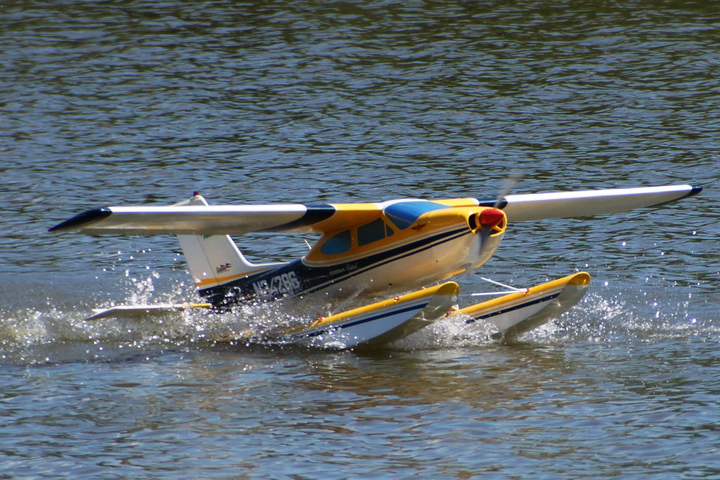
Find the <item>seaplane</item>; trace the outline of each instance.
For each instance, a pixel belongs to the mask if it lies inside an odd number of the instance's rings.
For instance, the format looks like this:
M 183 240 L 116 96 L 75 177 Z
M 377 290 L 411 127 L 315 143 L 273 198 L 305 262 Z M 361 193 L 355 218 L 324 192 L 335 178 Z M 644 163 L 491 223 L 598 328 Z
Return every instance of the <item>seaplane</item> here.
M 569 310 L 583 297 L 590 283 L 590 275 L 583 271 L 527 288 L 504 287 L 502 292 L 485 292 L 491 299 L 460 307 L 458 276 L 474 271 L 490 260 L 500 245 L 509 222 L 540 222 L 552 219 L 617 213 L 669 203 L 701 193 L 702 187 L 690 185 L 667 186 L 564 192 L 501 195 L 497 198 L 398 199 L 374 203 L 317 204 L 211 205 L 196 191 L 191 198 L 173 205 L 112 206 L 87 210 L 49 229 L 53 232 L 78 232 L 90 235 L 176 235 L 202 301 L 196 303 L 118 306 L 98 311 L 87 320 L 126 315 L 200 309 L 224 314 L 244 305 L 280 304 L 283 308 L 324 309 L 309 315 L 300 325 L 284 326 L 273 334 L 273 341 L 321 348 L 350 349 L 382 347 L 407 336 L 446 316 L 455 316 L 464 323 L 489 322 L 496 331 L 493 336 L 507 343 Z M 239 237 L 251 232 L 268 233 L 287 232 L 316 234 L 319 238 L 303 257 L 290 262 L 252 263 L 244 256 L 231 236 Z M 264 342 L 269 338 L 245 330 L 229 340 Z

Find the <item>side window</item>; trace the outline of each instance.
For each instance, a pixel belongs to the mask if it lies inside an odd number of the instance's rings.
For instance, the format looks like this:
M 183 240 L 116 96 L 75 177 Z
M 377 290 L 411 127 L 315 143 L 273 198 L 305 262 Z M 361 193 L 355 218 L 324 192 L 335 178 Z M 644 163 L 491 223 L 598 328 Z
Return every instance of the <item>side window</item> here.
M 372 222 L 358 228 L 358 245 L 363 246 L 390 236 L 394 233 L 392 229 L 385 224 L 380 217 Z
M 351 249 L 351 230 L 345 230 L 332 237 L 321 247 L 321 253 L 330 255 L 343 253 Z

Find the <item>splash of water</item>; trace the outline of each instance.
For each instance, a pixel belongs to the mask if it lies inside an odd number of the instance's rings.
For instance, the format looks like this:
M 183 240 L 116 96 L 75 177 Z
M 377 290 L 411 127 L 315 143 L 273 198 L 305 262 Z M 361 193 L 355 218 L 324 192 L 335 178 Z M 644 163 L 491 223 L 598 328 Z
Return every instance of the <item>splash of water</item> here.
M 113 361 L 136 357 L 146 358 L 170 351 L 211 348 L 218 344 L 249 345 L 260 342 L 284 345 L 281 330 L 307 325 L 327 306 L 321 301 L 296 305 L 291 311 L 279 304 L 246 305 L 222 314 L 200 309 L 191 309 L 159 314 L 89 320 L 93 307 L 108 308 L 123 304 L 140 306 L 161 303 L 181 303 L 195 295 L 194 286 L 178 280 L 164 292 L 155 287 L 160 274 L 150 272 L 146 275 L 126 275 L 127 287 L 119 298 L 91 306 L 84 303 L 65 305 L 53 304 L 50 300 L 39 306 L 0 310 L 0 363 L 17 364 L 36 364 L 60 362 Z M 613 291 L 600 289 L 590 293 L 571 311 L 519 338 L 520 342 L 604 341 L 612 337 L 649 337 L 706 334 L 718 330 L 713 322 L 702 322 L 689 313 L 691 309 L 690 298 L 671 306 L 646 292 Z M 465 323 L 465 318 L 458 315 L 440 319 L 433 324 L 391 345 L 391 349 L 406 351 L 474 347 L 497 343 L 491 336 L 498 331 L 493 326 L 483 322 Z
M 155 284 L 160 275 L 151 273 L 145 277 L 125 275 L 130 287 L 119 298 L 90 306 L 85 303 L 59 305 L 49 300 L 43 305 L 0 309 L 0 363 L 25 365 L 85 361 L 115 361 L 127 358 L 154 356 L 168 350 L 178 350 L 211 343 L 218 338 L 239 334 L 250 329 L 261 334 L 272 326 L 289 322 L 272 309 L 260 310 L 251 306 L 223 314 L 200 310 L 177 311 L 151 315 L 123 316 L 93 320 L 87 319 L 97 310 L 123 305 L 139 306 L 162 303 L 180 303 L 193 295 L 184 281 L 176 282 L 169 292 L 161 293 L 156 291 Z

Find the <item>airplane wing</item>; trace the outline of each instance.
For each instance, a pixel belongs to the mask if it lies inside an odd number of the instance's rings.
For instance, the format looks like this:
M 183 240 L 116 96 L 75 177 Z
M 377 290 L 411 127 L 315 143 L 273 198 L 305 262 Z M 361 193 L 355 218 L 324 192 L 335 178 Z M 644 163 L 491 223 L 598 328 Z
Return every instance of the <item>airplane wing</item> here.
M 702 191 L 702 187 L 687 185 L 599 190 L 589 191 L 507 195 L 498 205 L 506 214 L 509 222 L 516 222 L 557 218 L 576 217 L 624 212 L 637 208 L 661 205 L 695 195 Z M 481 206 L 486 203 L 480 202 Z
M 181 204 L 169 206 L 129 206 L 107 207 L 84 212 L 51 228 L 51 232 L 75 231 L 87 234 L 128 234 L 211 235 L 220 234 L 241 235 L 251 232 L 310 232 L 323 233 L 340 230 L 370 221 L 379 216 L 385 207 L 395 202 L 379 203 L 337 204 L 306 205 L 296 204 L 258 205 L 234 205 L 218 206 Z M 675 186 L 532 194 L 508 195 L 497 206 L 506 212 L 510 222 L 614 213 L 671 202 L 699 193 L 703 187 L 681 185 Z M 493 206 L 496 200 L 448 199 L 434 202 L 448 207 Z
M 311 205 L 293 204 L 259 205 L 235 205 L 217 206 L 180 204 L 171 206 L 125 206 L 105 207 L 84 212 L 51 228 L 51 232 L 75 231 L 91 235 L 101 234 L 186 235 L 213 235 L 220 234 L 241 235 L 251 232 L 311 232 L 322 233 L 346 228 L 379 216 L 383 208 L 376 204 Z

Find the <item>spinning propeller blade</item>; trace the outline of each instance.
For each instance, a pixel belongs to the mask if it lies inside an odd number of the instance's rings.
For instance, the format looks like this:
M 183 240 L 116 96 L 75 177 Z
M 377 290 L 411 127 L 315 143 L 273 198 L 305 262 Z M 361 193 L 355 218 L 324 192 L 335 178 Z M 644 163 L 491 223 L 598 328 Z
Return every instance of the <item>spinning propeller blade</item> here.
M 493 206 L 495 208 L 501 208 L 501 206 L 505 200 L 505 198 L 516 185 L 521 181 L 524 176 L 523 172 L 518 169 L 513 169 L 508 177 L 506 178 Z
M 481 238 L 481 255 L 485 254 L 488 249 L 488 245 L 487 241 L 490 236 L 499 229 L 499 225 L 503 223 L 506 219 L 506 215 L 500 210 L 501 206 L 505 204 L 505 198 L 514 187 L 520 182 L 523 177 L 522 171 L 518 169 L 513 169 L 508 177 L 505 179 L 492 208 L 482 211 L 477 222 L 481 225 L 479 233 Z

